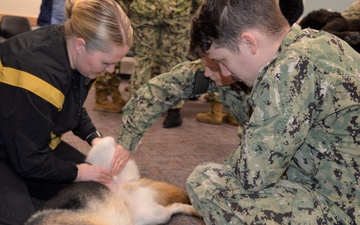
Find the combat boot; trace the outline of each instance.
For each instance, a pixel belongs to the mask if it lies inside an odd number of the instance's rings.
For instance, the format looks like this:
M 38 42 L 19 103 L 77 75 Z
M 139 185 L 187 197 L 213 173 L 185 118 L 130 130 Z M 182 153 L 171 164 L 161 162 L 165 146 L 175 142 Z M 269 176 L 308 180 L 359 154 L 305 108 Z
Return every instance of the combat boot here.
M 198 113 L 196 116 L 196 118 L 199 122 L 212 124 L 215 125 L 219 125 L 221 124 L 223 120 L 222 115 L 222 103 L 213 101 L 211 103 L 211 111 L 206 113 Z
M 121 93 L 119 92 L 118 88 L 114 87 L 111 87 L 111 94 L 112 102 L 117 105 L 120 106 L 121 109 L 125 106 L 126 102 L 122 97 Z
M 108 101 L 106 91 L 104 90 L 96 90 L 95 93 L 96 100 L 95 101 L 94 107 L 94 111 L 100 111 L 114 113 L 119 113 L 122 111 L 122 107 L 121 107 L 118 105 Z
M 222 116 L 222 120 L 223 122 L 228 124 L 230 125 L 237 126 L 238 124 L 238 123 L 234 117 L 228 112 L 224 113 Z
M 163 124 L 163 128 L 174 128 L 182 125 L 182 119 L 180 115 L 180 109 L 169 109 L 167 112 L 167 116 L 164 121 Z

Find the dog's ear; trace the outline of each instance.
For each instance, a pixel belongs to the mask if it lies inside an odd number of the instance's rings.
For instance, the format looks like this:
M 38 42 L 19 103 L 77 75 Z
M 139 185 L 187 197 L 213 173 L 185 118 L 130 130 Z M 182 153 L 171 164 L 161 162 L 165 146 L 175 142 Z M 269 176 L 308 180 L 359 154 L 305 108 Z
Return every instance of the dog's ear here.
M 93 146 L 87 156 L 86 161 L 87 162 L 93 165 L 95 165 L 107 168 L 107 169 L 111 169 L 111 163 L 116 147 L 116 143 L 113 137 L 108 136 L 102 138 L 94 145 Z

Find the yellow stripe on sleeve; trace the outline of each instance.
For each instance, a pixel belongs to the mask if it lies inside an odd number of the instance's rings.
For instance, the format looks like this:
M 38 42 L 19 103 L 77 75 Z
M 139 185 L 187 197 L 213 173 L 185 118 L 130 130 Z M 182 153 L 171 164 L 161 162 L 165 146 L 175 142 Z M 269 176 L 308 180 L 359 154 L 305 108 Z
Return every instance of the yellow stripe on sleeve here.
M 8 67 L 3 66 L 0 59 L 0 82 L 13 86 L 25 89 L 37 95 L 47 101 L 53 105 L 58 108 L 59 111 L 61 111 L 65 96 L 58 89 L 41 79 L 27 72 Z

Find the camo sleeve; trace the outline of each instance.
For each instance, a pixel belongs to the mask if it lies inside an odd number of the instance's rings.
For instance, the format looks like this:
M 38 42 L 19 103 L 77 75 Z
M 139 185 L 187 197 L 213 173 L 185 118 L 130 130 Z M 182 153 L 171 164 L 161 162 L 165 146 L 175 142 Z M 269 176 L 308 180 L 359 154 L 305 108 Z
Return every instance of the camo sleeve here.
M 359 59 L 359 55 L 346 44 L 337 38 L 332 36 L 329 42 L 322 42 L 321 38 L 329 38 L 327 33 L 310 33 L 302 36 L 304 40 L 282 54 L 264 68 L 254 86 L 251 98 L 253 106 L 253 112 L 249 122 L 245 126 L 246 130 L 242 144 L 227 160 L 245 189 L 251 191 L 258 191 L 277 183 L 285 171 L 289 178 L 305 185 L 314 182 L 312 188 L 317 187 L 319 192 L 328 196 L 333 195 L 339 198 L 351 193 L 349 186 L 358 185 L 359 179 L 357 165 L 348 167 L 344 165 L 350 165 L 359 160 L 358 150 L 359 128 L 359 72 L 359 65 L 355 61 Z M 342 187 L 343 193 L 337 194 L 335 186 Z M 325 171 L 338 171 L 329 176 Z M 313 34 L 318 39 L 311 39 Z M 312 44 L 312 49 L 305 46 Z M 322 179 L 328 177 L 326 181 Z
M 119 130 L 117 136 L 117 142 L 123 146 L 123 147 L 132 151 L 136 148 L 145 131 L 167 110 L 173 106 L 177 105 L 181 100 L 188 99 L 193 92 L 195 75 L 196 71 L 205 69 L 199 60 L 192 62 L 187 62 L 181 63 L 176 66 L 168 73 L 162 74 L 152 79 L 140 88 L 129 101 L 123 109 L 123 114 Z

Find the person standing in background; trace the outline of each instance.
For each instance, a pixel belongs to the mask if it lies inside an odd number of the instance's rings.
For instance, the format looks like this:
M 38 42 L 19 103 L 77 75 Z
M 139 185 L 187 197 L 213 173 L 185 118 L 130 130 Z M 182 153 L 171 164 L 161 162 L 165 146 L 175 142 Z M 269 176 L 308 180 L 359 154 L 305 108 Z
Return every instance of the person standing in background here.
M 64 9 L 65 1 L 67 0 L 42 0 L 42 2 L 40 8 L 40 13 L 37 20 L 37 25 L 40 26 L 44 26 L 52 24 L 59 24 L 64 22 L 66 18 L 65 19 Z
M 195 8 L 202 3 L 200 0 L 195 0 L 191 1 L 185 0 L 146 0 L 134 0 L 130 5 L 129 10 L 129 14 L 134 31 L 134 42 L 133 46 L 134 58 L 134 71 L 130 79 L 130 86 L 129 91 L 131 96 L 144 84 L 152 78 L 160 74 L 168 72 L 173 67 L 178 64 L 187 60 L 189 41 L 189 28 L 192 14 Z M 171 128 L 180 126 L 183 122 L 179 112 L 184 102 L 180 102 L 178 105 L 173 107 L 167 111 L 167 116 L 163 123 L 163 128 Z

